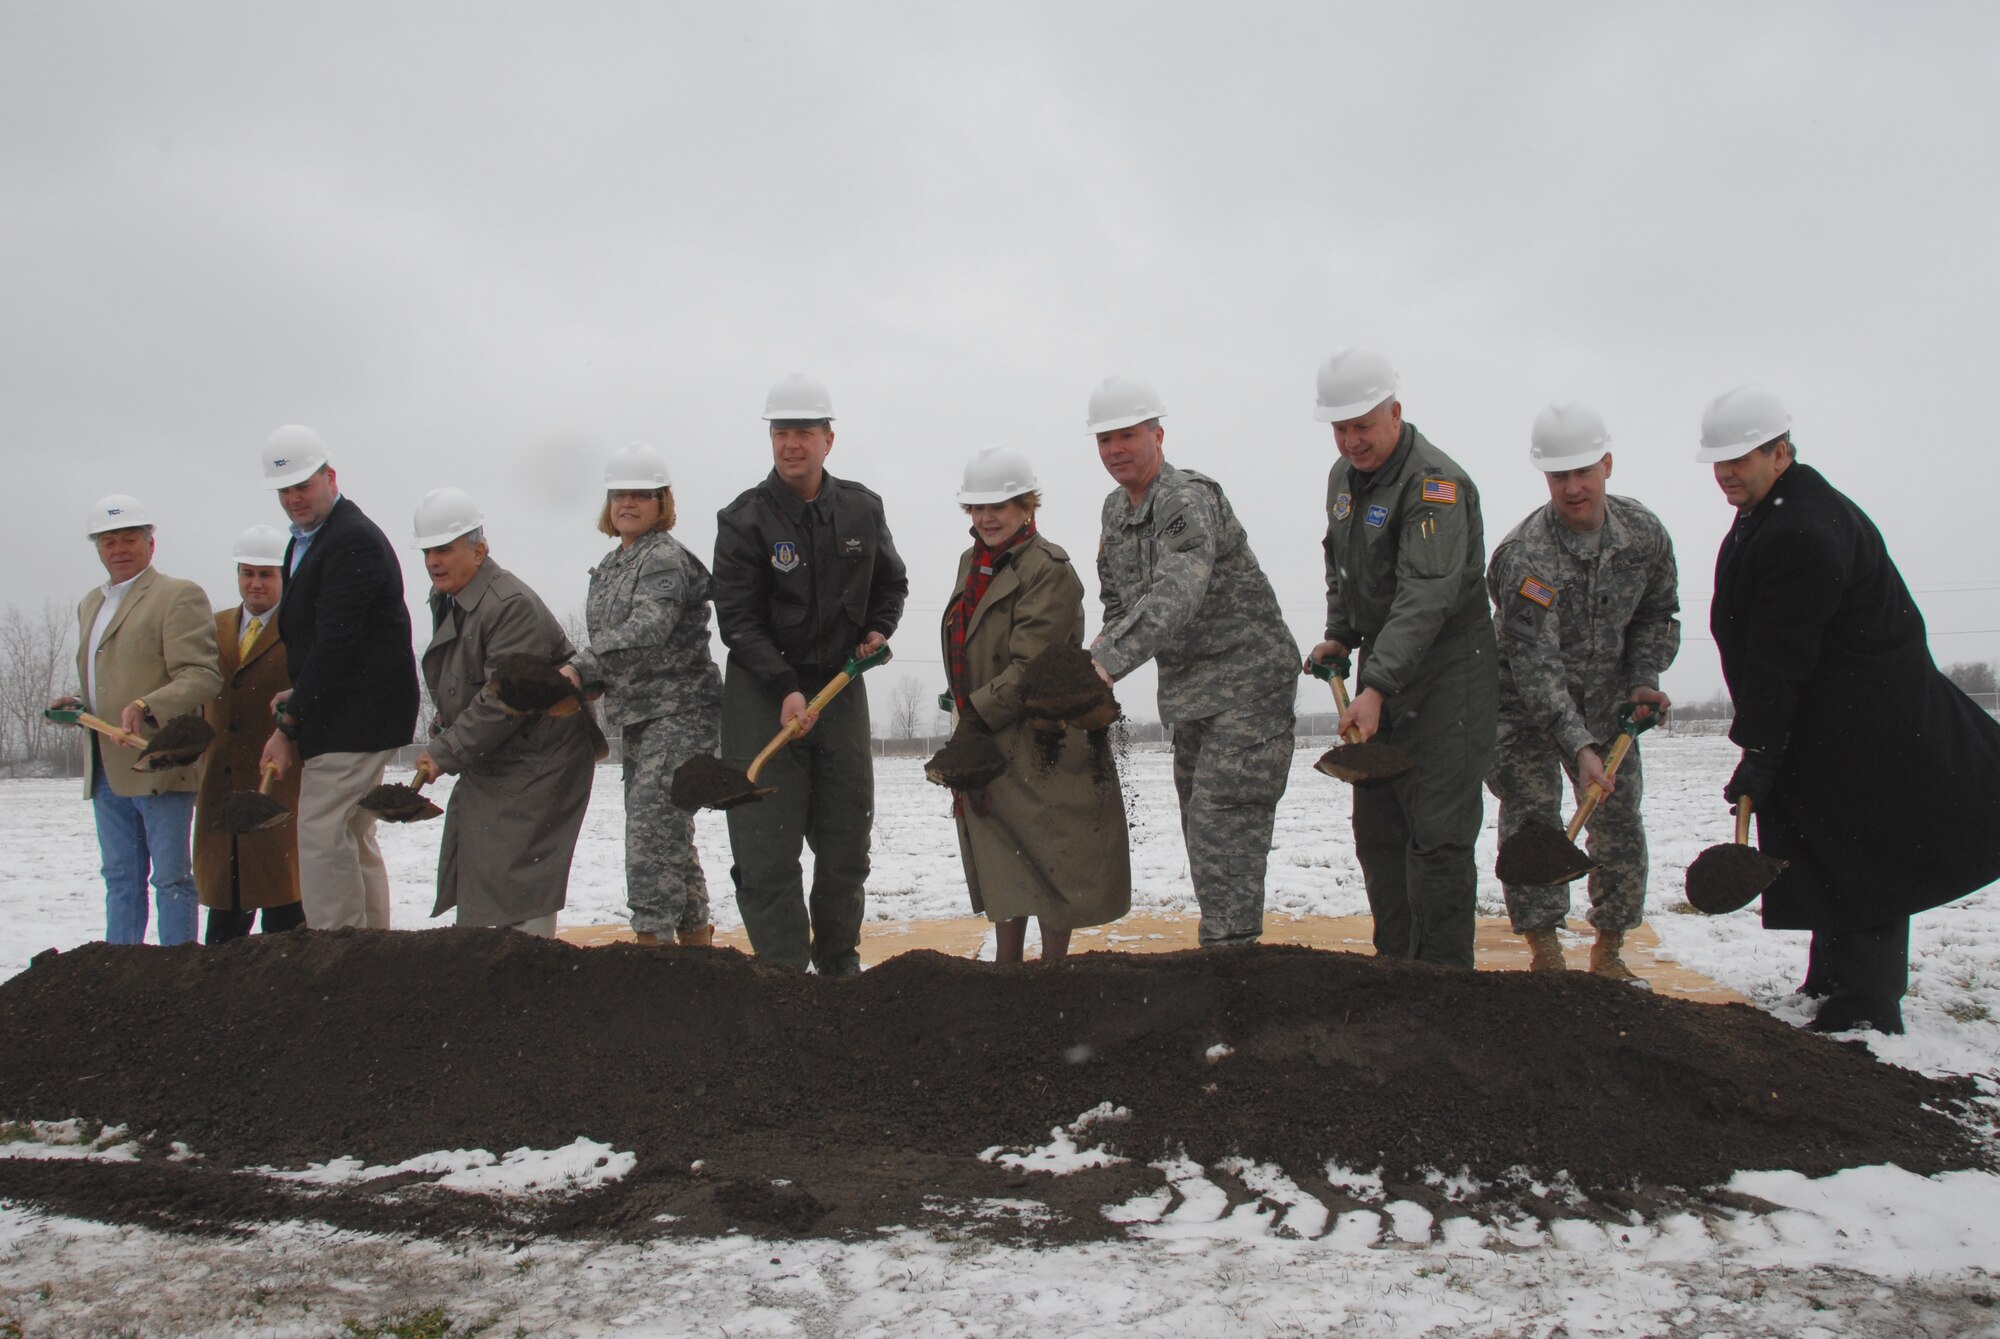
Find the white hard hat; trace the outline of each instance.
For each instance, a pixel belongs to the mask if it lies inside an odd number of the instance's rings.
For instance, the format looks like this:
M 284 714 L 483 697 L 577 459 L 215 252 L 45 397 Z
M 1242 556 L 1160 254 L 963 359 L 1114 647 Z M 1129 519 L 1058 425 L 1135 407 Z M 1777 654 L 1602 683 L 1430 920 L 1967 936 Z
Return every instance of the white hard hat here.
M 97 499 L 88 513 L 86 535 L 91 537 L 116 530 L 150 526 L 154 524 L 148 510 L 140 500 L 130 495 L 114 494 Z
M 1092 393 L 1089 400 L 1087 430 L 1093 434 L 1131 426 L 1161 417 L 1167 412 L 1157 392 L 1149 383 L 1138 378 L 1114 375 L 1101 382 Z
M 767 394 L 763 418 L 769 421 L 812 421 L 831 420 L 835 417 L 829 392 L 822 381 L 804 373 L 790 373 L 776 382 Z
M 615 449 L 610 455 L 605 472 L 606 489 L 648 490 L 669 488 L 671 484 L 668 468 L 663 455 L 655 449 L 643 443 L 631 443 Z
M 1566 403 L 1551 403 L 1540 412 L 1533 426 L 1529 455 L 1531 463 L 1544 472 L 1557 472 L 1578 469 L 1597 463 L 1611 448 L 1612 440 L 1602 416 L 1593 407 L 1572 400 Z
M 956 499 L 960 505 L 999 504 L 1038 490 L 1040 486 L 1031 463 L 1024 454 L 1011 448 L 990 447 L 981 451 L 968 461 L 964 469 L 961 488 Z
M 1353 345 L 1338 351 L 1325 360 L 1318 369 L 1316 421 L 1331 423 L 1343 422 L 1362 417 L 1397 394 L 1399 378 L 1384 355 L 1368 345 Z
M 248 527 L 236 540 L 232 554 L 233 560 L 239 564 L 263 567 L 282 567 L 290 536 L 273 526 L 259 524 Z
M 323 439 L 312 429 L 298 425 L 284 425 L 270 435 L 262 457 L 262 466 L 266 486 L 275 489 L 292 487 L 303 482 L 328 463 L 328 453 Z
M 1790 415 L 1774 393 L 1761 385 L 1745 384 L 1724 393 L 1710 402 L 1703 414 L 1701 444 L 1695 456 L 1699 463 L 1708 463 L 1735 459 L 1788 433 L 1791 427 Z
M 457 488 L 446 487 L 432 490 L 426 494 L 416 509 L 413 526 L 416 544 L 424 549 L 442 546 L 483 525 L 486 520 L 479 506 L 470 495 Z

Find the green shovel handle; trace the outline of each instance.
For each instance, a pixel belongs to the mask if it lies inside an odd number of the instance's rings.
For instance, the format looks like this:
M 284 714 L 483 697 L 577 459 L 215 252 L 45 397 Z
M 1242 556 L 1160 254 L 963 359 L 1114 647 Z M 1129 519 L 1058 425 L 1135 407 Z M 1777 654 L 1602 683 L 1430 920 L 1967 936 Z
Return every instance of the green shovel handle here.
M 1621 723 L 1620 728 L 1622 732 L 1631 736 L 1636 740 L 1637 736 L 1658 724 L 1662 715 L 1662 710 L 1657 704 L 1647 703 L 1643 704 L 1629 701 L 1619 704 L 1618 715 Z M 1635 713 L 1642 706 L 1649 708 L 1650 714 L 1643 719 L 1635 719 Z
M 868 670 L 888 662 L 892 657 L 891 646 L 885 641 L 881 646 L 866 656 L 849 659 L 840 671 L 851 680 Z
M 1329 682 L 1335 678 L 1345 679 L 1351 676 L 1351 662 L 1348 657 L 1337 656 L 1327 660 L 1307 659 L 1306 664 L 1307 672 L 1317 679 Z

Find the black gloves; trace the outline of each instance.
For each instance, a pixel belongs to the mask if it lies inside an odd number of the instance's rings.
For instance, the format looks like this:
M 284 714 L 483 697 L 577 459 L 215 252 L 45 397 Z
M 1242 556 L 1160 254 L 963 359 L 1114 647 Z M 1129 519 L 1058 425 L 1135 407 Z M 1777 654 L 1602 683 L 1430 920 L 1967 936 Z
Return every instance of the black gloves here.
M 1746 749 L 1736 769 L 1724 790 L 1724 797 L 1733 807 L 1740 798 L 1748 797 L 1753 811 L 1763 811 L 1779 777 L 1781 760 L 1779 755 L 1762 750 Z

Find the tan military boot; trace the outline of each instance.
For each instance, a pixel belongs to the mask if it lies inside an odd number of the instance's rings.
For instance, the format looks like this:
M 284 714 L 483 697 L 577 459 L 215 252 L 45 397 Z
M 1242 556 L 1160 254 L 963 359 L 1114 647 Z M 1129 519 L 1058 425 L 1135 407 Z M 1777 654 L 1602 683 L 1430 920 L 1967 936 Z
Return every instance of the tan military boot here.
M 1650 989 L 1650 983 L 1634 973 L 1622 959 L 1623 930 L 1600 928 L 1591 950 L 1590 969 L 1593 974 L 1630 984 L 1641 989 Z
M 636 943 L 644 945 L 655 945 L 661 942 L 659 935 L 653 932 L 635 932 L 634 939 Z M 667 942 L 672 942 L 671 933 Z
M 679 943 L 689 946 L 713 947 L 715 926 L 710 922 L 696 929 L 682 931 L 679 936 Z
M 1536 972 L 1561 972 L 1567 969 L 1557 929 L 1552 927 L 1526 931 L 1524 935 L 1532 955 L 1530 970 Z

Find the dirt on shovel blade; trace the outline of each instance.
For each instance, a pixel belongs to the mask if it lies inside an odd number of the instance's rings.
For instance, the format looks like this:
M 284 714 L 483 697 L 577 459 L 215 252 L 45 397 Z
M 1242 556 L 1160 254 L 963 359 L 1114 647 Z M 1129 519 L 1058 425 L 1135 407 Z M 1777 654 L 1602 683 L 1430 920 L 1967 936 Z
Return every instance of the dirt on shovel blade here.
M 757 789 L 741 771 L 730 767 L 713 755 L 699 754 L 690 758 L 676 769 L 671 782 L 670 799 L 674 805 L 690 812 L 705 808 L 725 808 L 730 802 L 754 795 Z
M 1587 874 L 1596 864 L 1569 840 L 1564 830 L 1542 822 L 1531 822 L 1524 825 L 1500 844 L 1495 870 L 1496 876 L 1505 883 L 1524 885 L 1544 885 L 1568 882 Z
M 1750 845 L 1732 843 L 1712 846 L 1701 851 L 1686 870 L 1686 898 L 1697 910 L 1710 915 L 1725 914 L 1740 909 L 1757 899 L 1786 866 L 1786 862 L 1766 855 Z
M 1092 657 L 1080 647 L 1053 644 L 1029 661 L 1022 671 L 1021 690 L 1023 705 L 1029 715 L 1042 718 L 1070 720 L 1108 703 L 1116 716 L 1115 696 L 1097 675 Z
M 170 720 L 149 741 L 134 765 L 138 770 L 151 771 L 166 770 L 188 765 L 200 758 L 214 740 L 216 732 L 199 713 L 189 713 Z
M 212 825 L 219 832 L 245 834 L 277 826 L 290 817 L 290 811 L 278 800 L 255 791 L 241 791 L 228 794 L 216 807 Z
M 547 660 L 525 653 L 512 653 L 495 658 L 492 682 L 495 694 L 504 708 L 524 714 L 546 711 L 576 696 L 574 688 Z
M 359 806 L 385 821 L 399 823 L 419 821 L 440 815 L 444 811 L 413 787 L 399 783 L 386 783 L 373 788 L 358 800 Z
M 1340 744 L 1329 750 L 1315 763 L 1315 770 L 1346 782 L 1387 781 L 1403 775 L 1414 769 L 1414 761 L 1406 752 L 1394 746 L 1372 741 L 1356 744 Z
M 972 725 L 970 716 L 962 717 L 959 727 L 951 738 L 925 765 L 925 775 L 928 781 L 956 790 L 971 791 L 983 789 L 1005 773 L 1006 761 L 990 733 Z

